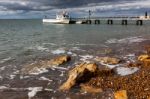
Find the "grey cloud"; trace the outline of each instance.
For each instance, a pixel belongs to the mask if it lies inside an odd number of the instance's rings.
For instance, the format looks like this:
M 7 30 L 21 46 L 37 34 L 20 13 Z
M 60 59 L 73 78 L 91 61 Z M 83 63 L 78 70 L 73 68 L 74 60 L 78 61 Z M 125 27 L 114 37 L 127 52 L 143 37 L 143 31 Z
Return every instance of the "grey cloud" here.
M 91 3 L 96 3 L 94 4 L 98 3 L 103 2 L 108 2 L 117 1 L 115 0 L 10 0 L 12 1 L 8 0 L 3 0 L 1 1 L 0 2 L 0 6 L 8 10 L 22 10 L 31 11 L 29 10 L 38 11 L 42 11 L 49 10 L 57 8 L 69 8 L 78 7 L 85 6 Z M 2 9 L 0 9 L 0 10 L 4 10 Z M 25 5 L 22 4 L 24 3 Z

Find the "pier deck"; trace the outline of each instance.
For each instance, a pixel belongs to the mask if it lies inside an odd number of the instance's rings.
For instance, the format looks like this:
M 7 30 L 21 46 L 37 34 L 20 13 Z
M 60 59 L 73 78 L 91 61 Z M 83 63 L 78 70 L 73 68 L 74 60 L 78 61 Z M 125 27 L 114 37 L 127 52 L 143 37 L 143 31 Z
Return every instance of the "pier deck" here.
M 146 23 L 146 21 L 150 21 L 150 19 L 145 19 L 147 18 L 143 19 L 142 19 L 138 17 L 96 17 L 94 18 L 89 18 L 91 19 L 87 18 L 89 19 L 85 18 L 75 18 L 76 21 L 81 23 L 82 24 L 106 24 L 111 25 L 116 24 L 125 25 L 129 25 L 133 24 L 138 25 L 142 25 Z

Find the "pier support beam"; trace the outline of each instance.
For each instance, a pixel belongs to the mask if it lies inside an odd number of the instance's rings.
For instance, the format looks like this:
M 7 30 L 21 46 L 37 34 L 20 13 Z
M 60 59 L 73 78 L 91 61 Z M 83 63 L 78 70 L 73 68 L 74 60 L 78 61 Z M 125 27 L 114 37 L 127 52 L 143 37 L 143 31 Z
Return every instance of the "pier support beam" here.
M 136 23 L 136 25 L 143 25 L 143 21 L 141 20 L 137 20 Z
M 126 20 L 122 20 L 122 24 L 121 22 L 122 25 L 127 25 L 128 23 L 128 21 Z
M 113 25 L 111 24 L 113 24 L 113 20 L 109 20 L 111 19 L 107 20 L 107 24 Z
M 95 24 L 100 24 L 100 20 L 95 20 Z
M 86 20 L 87 25 L 88 24 L 92 24 L 92 21 L 90 20 Z

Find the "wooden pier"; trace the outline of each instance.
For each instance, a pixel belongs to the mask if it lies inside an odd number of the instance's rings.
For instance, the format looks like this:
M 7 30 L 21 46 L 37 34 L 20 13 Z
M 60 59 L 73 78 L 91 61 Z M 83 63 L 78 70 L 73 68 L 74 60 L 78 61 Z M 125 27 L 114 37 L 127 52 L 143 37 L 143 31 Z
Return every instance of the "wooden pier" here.
M 134 25 L 138 25 L 141 26 L 145 23 L 144 22 L 149 20 L 150 22 L 150 19 L 141 19 L 137 17 L 101 17 L 97 18 L 93 18 L 89 19 L 81 18 L 76 19 L 78 23 L 80 21 L 81 24 L 106 24 L 111 25 L 115 24 L 122 25 L 132 25 L 130 24 Z

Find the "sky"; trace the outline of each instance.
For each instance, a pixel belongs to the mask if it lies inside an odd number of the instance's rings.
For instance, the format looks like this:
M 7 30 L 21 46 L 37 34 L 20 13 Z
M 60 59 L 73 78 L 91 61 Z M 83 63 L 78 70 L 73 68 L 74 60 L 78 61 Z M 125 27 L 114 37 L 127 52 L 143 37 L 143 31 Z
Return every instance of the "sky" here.
M 150 12 L 150 0 L 0 0 L 0 19 L 22 19 L 31 18 L 29 19 L 36 18 L 42 18 L 45 16 L 52 18 L 55 17 L 56 13 L 58 13 L 65 10 L 66 11 L 70 13 L 72 17 L 87 17 L 88 15 L 88 11 L 91 10 L 92 14 L 93 17 L 98 16 L 135 16 L 144 15 L 144 14 L 146 10 L 149 14 Z

